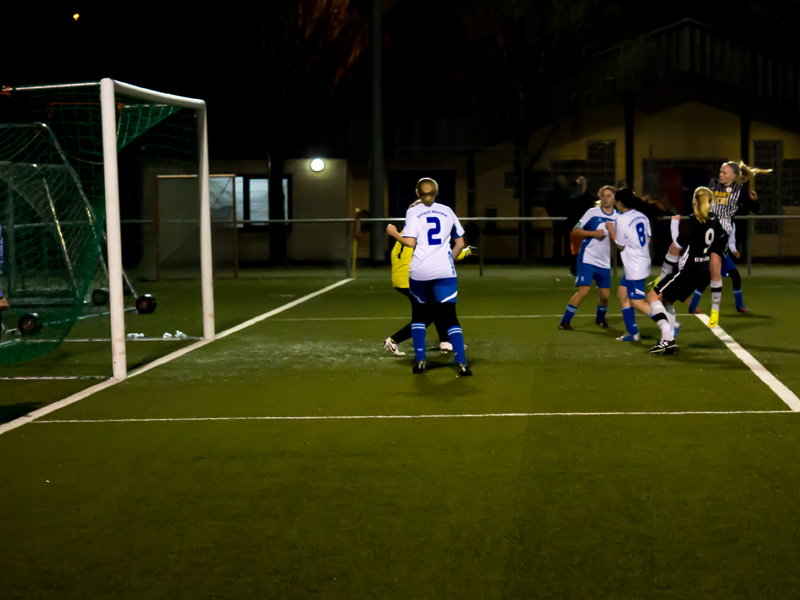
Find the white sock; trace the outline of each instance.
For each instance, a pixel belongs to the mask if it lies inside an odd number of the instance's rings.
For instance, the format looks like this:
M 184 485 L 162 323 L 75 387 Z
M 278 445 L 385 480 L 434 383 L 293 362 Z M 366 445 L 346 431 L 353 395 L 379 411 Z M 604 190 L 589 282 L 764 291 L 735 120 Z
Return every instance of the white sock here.
M 721 280 L 719 281 L 712 281 L 710 285 L 711 289 L 711 298 L 712 302 L 711 306 L 712 310 L 719 311 L 721 301 L 723 284 Z
M 676 315 L 674 305 L 670 304 L 665 304 L 664 306 L 671 326 L 674 328 L 676 323 Z
M 662 335 L 662 340 L 670 341 L 674 339 L 674 322 L 670 324 L 669 316 L 661 301 L 657 301 L 650 303 L 650 305 L 652 311 L 650 316 L 660 328 Z

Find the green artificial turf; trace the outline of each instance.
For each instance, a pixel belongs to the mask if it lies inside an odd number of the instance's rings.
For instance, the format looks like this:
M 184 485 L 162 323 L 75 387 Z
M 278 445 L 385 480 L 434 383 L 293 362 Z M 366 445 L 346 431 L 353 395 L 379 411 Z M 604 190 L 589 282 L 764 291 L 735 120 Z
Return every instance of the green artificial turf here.
M 487 268 L 483 278 L 470 266 L 461 269 L 458 308 L 474 378 L 456 378 L 451 356 L 430 351 L 428 373 L 411 375 L 411 356 L 393 357 L 382 349 L 382 340 L 408 321 L 408 301 L 389 286 L 387 269 L 359 272 L 359 279 L 43 418 L 0 436 L 0 586 L 2 598 L 537 598 L 762 598 L 798 597 L 800 468 L 797 414 L 633 414 L 577 415 L 572 413 L 783 411 L 789 408 L 696 318 L 685 314 L 676 357 L 647 355 L 659 330 L 642 315 L 636 316 L 645 341 L 633 345 L 614 341 L 623 330 L 615 297 L 611 299 L 611 331 L 595 326 L 593 296 L 580 309 L 571 333 L 556 328 L 572 290 L 570 277 L 555 269 Z M 743 280 L 751 315 L 736 315 L 727 282 L 720 326 L 798 395 L 796 317 L 797 268 L 760 268 Z M 282 273 L 216 285 L 218 331 L 337 281 L 335 274 L 304 278 Z M 16 404 L 46 404 L 87 385 L 74 382 L 0 382 L 7 420 Z M 258 417 L 380 416 L 407 418 L 263 420 Z M 69 422 L 84 420 L 244 418 L 254 419 L 108 422 Z M 427 346 L 438 343 L 431 327 Z

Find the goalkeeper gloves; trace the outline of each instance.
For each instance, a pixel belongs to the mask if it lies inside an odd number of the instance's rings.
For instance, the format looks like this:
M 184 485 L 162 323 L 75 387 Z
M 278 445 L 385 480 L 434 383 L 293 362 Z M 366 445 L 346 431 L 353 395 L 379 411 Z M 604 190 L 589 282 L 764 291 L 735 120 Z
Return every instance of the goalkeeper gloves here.
M 469 256 L 478 254 L 478 251 L 477 247 L 471 246 L 466 246 L 461 252 L 455 260 L 460 261 Z

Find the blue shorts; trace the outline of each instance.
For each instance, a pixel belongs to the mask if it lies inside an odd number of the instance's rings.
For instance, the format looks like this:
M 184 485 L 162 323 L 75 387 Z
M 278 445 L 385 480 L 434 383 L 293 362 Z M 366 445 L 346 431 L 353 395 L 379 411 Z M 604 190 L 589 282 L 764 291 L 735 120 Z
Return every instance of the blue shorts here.
M 602 268 L 595 265 L 580 262 L 577 267 L 576 287 L 585 286 L 591 286 L 593 279 L 597 284 L 597 288 L 610 289 L 610 284 L 611 272 L 610 268 Z
M 432 294 L 436 301 L 441 303 L 448 302 L 456 303 L 457 293 L 457 277 L 425 281 L 418 281 L 413 279 L 409 279 L 409 291 L 413 300 L 424 305 L 427 301 L 432 292 Z
M 626 287 L 629 299 L 646 299 L 645 286 L 645 280 L 627 280 L 624 275 L 620 283 L 620 287 Z
M 726 254 L 722 261 L 721 270 L 721 276 L 725 277 L 729 276 L 729 271 L 736 270 L 736 266 L 733 260 L 729 254 Z

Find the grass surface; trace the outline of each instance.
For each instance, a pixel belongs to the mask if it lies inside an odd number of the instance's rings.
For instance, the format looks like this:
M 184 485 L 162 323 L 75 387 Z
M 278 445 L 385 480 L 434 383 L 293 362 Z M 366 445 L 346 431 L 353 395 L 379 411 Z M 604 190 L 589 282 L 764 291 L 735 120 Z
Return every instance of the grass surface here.
M 359 272 L 360 279 L 49 415 L 0 437 L 0 564 L 3 598 L 172 598 L 313 597 L 439 598 L 794 597 L 800 596 L 798 414 L 656 415 L 457 417 L 495 413 L 531 413 L 786 410 L 786 405 L 694 317 L 684 315 L 678 356 L 652 357 L 645 351 L 657 337 L 657 327 L 643 316 L 636 317 L 646 339 L 640 344 L 617 343 L 623 325 L 612 297 L 611 331 L 595 327 L 591 295 L 574 320 L 575 332 L 556 330 L 572 290 L 570 277 L 552 269 L 488 268 L 481 279 L 470 265 L 460 269 L 459 310 L 474 378 L 456 378 L 451 355 L 429 354 L 430 371 L 412 377 L 410 357 L 390 357 L 380 343 L 408 320 L 408 301 L 389 287 L 387 270 Z M 800 393 L 796 305 L 798 269 L 763 267 L 744 279 L 745 299 L 754 314 L 736 315 L 727 281 L 720 325 L 795 393 Z M 287 271 L 216 285 L 218 331 L 336 282 L 338 273 L 315 272 L 304 278 Z M 5 420 L 90 385 L 85 382 L 0 382 Z M 438 415 L 434 418 L 379 419 L 69 422 L 82 420 L 217 418 Z M 79 360 L 65 344 L 61 360 Z M 431 327 L 427 345 L 437 344 Z

